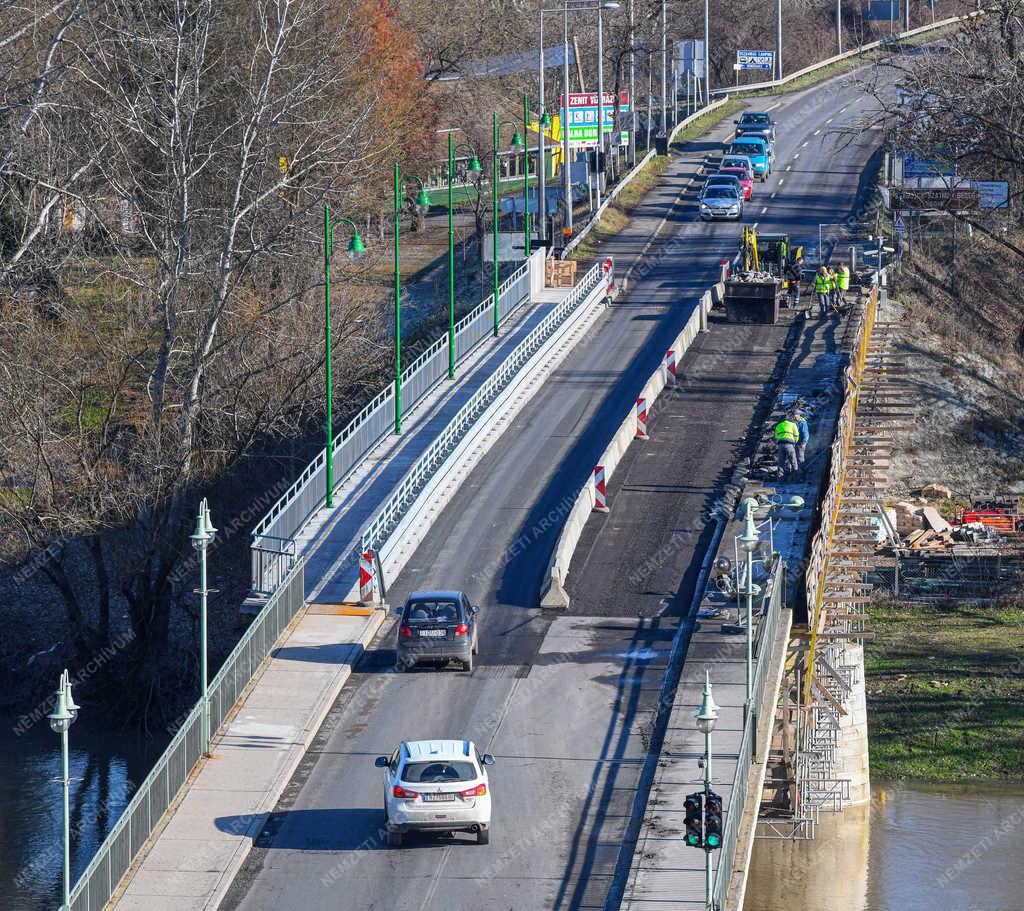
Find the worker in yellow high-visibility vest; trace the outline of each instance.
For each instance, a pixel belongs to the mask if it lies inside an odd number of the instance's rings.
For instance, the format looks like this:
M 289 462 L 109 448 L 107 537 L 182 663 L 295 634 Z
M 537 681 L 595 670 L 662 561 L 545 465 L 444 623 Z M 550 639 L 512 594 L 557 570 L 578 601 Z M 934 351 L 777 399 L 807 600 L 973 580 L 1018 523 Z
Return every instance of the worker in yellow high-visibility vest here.
M 837 284 L 836 303 L 841 306 L 845 306 L 846 302 L 846 291 L 849 290 L 851 273 L 849 268 L 843 261 L 839 261 L 838 268 L 836 273 L 837 279 Z
M 823 318 L 827 317 L 829 308 L 829 296 L 831 283 L 827 267 L 823 263 L 815 275 L 814 286 L 814 292 L 819 305 L 820 316 Z
M 788 416 L 775 425 L 774 434 L 777 447 L 778 466 L 780 477 L 784 478 L 788 475 L 799 470 L 799 464 L 796 450 L 800 434 L 798 424 Z

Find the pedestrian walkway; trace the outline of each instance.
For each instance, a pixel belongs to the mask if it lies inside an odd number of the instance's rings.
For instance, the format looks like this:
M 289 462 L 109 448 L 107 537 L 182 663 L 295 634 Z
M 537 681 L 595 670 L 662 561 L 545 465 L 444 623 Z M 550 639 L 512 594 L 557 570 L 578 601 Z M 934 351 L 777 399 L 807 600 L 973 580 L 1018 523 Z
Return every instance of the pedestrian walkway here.
M 402 435 L 390 434 L 375 447 L 336 489 L 333 509 L 319 508 L 297 537 L 296 551 L 306 558 L 306 600 L 314 603 L 337 604 L 345 601 L 357 581 L 357 547 L 362 530 L 396 488 L 410 467 L 428 448 L 443 429 L 510 353 L 569 293 L 569 289 L 543 289 L 536 301 L 522 305 L 503 328 L 497 344 L 483 343 L 460 365 L 455 381 L 442 380 L 418 402 L 415 408 L 403 415 Z

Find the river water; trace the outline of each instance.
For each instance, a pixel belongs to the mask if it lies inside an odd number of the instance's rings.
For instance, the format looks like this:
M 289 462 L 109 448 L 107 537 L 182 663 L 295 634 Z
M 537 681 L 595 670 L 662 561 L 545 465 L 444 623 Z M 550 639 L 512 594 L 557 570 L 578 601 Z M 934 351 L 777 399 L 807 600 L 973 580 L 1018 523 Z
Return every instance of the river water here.
M 1022 911 L 1024 907 L 1024 788 L 913 785 L 875 784 L 870 805 L 848 808 L 841 816 L 822 813 L 815 840 L 799 842 L 756 840 L 743 911 L 992 911 Z
M 45 716 L 19 736 L 14 730 L 17 719 L 0 716 L 0 908 L 4 911 L 37 911 L 60 906 L 63 816 L 62 806 L 60 738 L 51 731 Z M 111 733 L 109 720 L 83 710 L 70 732 L 69 769 L 71 779 L 72 883 L 79 876 L 164 747 L 166 741 L 146 740 L 129 733 Z

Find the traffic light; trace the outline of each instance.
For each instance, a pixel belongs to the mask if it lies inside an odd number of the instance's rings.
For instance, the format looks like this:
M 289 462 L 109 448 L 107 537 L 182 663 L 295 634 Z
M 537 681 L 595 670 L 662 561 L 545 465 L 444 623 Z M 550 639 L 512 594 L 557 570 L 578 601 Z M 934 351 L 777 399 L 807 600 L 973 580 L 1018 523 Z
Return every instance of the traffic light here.
M 703 793 L 698 792 L 687 796 L 684 803 L 685 813 L 685 841 L 688 847 L 704 847 L 703 830 L 703 815 L 702 811 Z
M 722 800 L 719 795 L 709 791 L 706 800 L 704 825 L 705 841 L 705 847 L 710 850 L 721 848 L 723 828 L 722 821 Z

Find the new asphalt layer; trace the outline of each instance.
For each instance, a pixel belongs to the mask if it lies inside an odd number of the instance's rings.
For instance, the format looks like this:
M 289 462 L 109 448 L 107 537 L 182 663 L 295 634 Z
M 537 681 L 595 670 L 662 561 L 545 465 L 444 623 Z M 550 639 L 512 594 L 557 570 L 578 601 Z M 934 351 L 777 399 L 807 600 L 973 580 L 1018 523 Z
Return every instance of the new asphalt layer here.
M 688 184 L 707 154 L 718 153 L 732 126 L 723 125 L 677 154 L 624 233 L 605 246 L 622 269 L 648 248 L 634 271 L 628 294 L 607 311 L 466 480 L 389 590 L 389 601 L 398 605 L 411 590 L 462 587 L 482 608 L 480 662 L 472 675 L 451 671 L 392 672 L 394 620 L 387 621 L 333 707 L 232 886 L 223 907 L 245 909 L 555 909 L 603 907 L 614 883 L 680 606 L 688 601 L 706 543 L 698 533 L 677 553 L 669 576 L 648 587 L 672 593 L 673 609 L 660 610 L 657 597 L 634 598 L 628 573 L 617 569 L 598 586 L 579 588 L 568 615 L 536 608 L 540 581 L 563 517 L 634 396 L 738 242 L 736 224 L 701 224 Z M 782 98 L 772 112 L 780 123 L 775 174 L 756 188 L 745 219 L 766 231 L 785 230 L 810 249 L 817 245 L 819 223 L 838 223 L 853 216 L 860 184 L 881 135 L 869 130 L 840 135 L 831 130 L 853 124 L 870 103 L 854 88 L 838 81 Z M 406 738 L 468 737 L 498 758 L 490 774 L 495 806 L 491 845 L 479 848 L 467 837 L 411 839 L 402 849 L 389 849 L 383 836 L 382 777 L 372 760 Z M 694 509 L 715 496 L 747 430 L 759 386 L 754 374 L 774 363 L 771 339 L 725 354 L 701 411 L 676 431 L 689 436 L 696 456 L 681 467 L 678 484 L 692 488 Z M 715 346 L 714 335 L 738 330 L 721 323 L 682 362 L 683 375 Z M 652 539 L 666 535 L 664 510 L 651 509 Z M 234 821 L 223 817 L 216 825 L 230 829 Z M 735 395 L 743 404 L 728 410 Z

